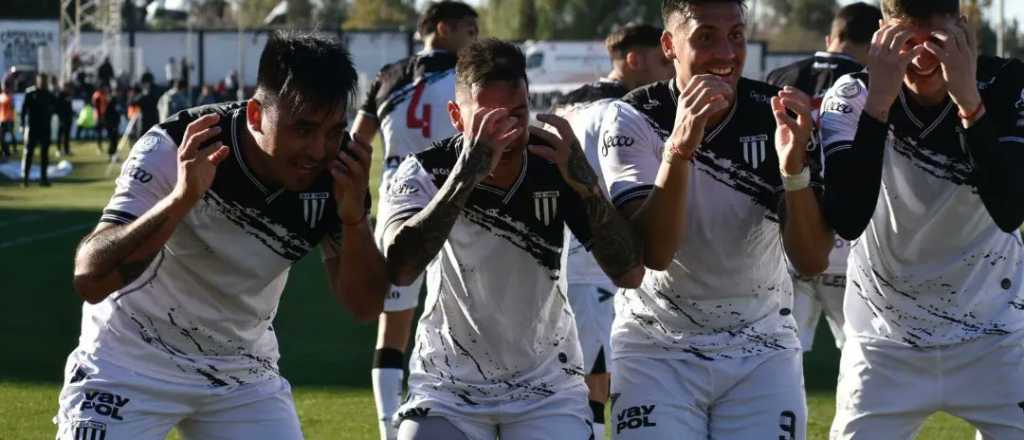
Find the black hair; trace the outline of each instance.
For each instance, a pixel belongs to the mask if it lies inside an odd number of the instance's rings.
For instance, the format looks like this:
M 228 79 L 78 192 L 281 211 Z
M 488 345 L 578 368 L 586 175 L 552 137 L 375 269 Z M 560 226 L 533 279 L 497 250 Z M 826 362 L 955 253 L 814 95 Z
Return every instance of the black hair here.
M 485 38 L 471 44 L 459 51 L 456 69 L 456 90 L 465 91 L 473 87 L 496 81 L 504 81 L 517 83 L 520 79 L 527 83 L 526 62 L 522 51 L 515 44 L 492 38 Z
M 874 34 L 879 28 L 879 22 L 882 18 L 881 10 L 877 7 L 863 2 L 858 2 L 846 6 L 840 9 L 832 23 L 832 35 L 836 37 L 841 41 L 859 44 L 870 44 Z
M 663 0 L 662 5 L 662 13 L 665 26 L 667 29 L 669 26 L 669 20 L 672 15 L 677 12 L 682 14 L 685 20 L 689 20 L 692 16 L 692 6 L 700 4 L 725 3 L 738 4 L 744 11 L 746 7 L 745 0 Z
M 322 33 L 303 31 L 274 31 L 270 36 L 260 58 L 257 80 L 257 94 L 262 98 L 264 105 L 275 106 L 283 104 L 288 111 L 299 112 L 307 106 L 330 108 L 344 108 L 357 86 L 357 74 L 348 51 L 338 39 Z
M 611 58 L 616 60 L 625 58 L 626 54 L 631 50 L 638 47 L 642 47 L 651 48 L 660 46 L 660 39 L 663 32 L 661 28 L 645 24 L 629 24 L 614 31 L 607 36 L 605 40 L 605 46 Z
M 425 37 L 434 33 L 438 24 L 444 22 L 459 20 L 466 18 L 477 18 L 478 14 L 472 7 L 460 1 L 454 1 L 446 0 L 444 1 L 434 2 L 429 5 L 420 17 L 417 26 L 420 36 Z
M 881 0 L 881 9 L 886 18 L 891 18 L 917 20 L 924 20 L 936 15 L 960 15 L 960 4 L 959 0 Z

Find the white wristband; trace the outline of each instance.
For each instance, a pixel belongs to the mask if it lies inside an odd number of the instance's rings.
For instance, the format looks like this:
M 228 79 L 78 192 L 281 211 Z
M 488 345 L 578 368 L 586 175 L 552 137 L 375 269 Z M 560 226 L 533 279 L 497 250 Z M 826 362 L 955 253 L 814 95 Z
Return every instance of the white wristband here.
M 780 171 L 782 179 L 783 187 L 786 192 L 792 192 L 801 190 L 810 187 L 810 168 L 805 166 L 800 173 L 792 175 L 787 174 L 783 171 Z

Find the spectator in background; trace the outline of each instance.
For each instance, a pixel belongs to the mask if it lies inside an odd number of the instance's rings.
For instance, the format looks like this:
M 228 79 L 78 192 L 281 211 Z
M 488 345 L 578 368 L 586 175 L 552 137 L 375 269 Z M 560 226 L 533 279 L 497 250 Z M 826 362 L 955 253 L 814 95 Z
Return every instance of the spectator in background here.
M 105 84 L 100 84 L 96 90 L 92 95 L 91 100 L 94 110 L 96 118 L 96 133 L 97 149 L 102 153 L 102 141 L 104 137 L 102 133 L 103 128 L 104 112 L 109 101 L 109 86 Z
M 0 87 L 0 162 L 7 162 L 12 152 L 10 147 L 16 145 L 17 139 L 14 129 L 14 121 L 15 115 L 13 103 L 13 97 L 5 81 Z M 8 135 L 11 137 L 11 146 L 8 145 L 7 139 Z
M 217 103 L 218 99 L 213 93 L 212 87 L 208 85 L 202 85 L 201 92 L 196 105 L 201 106 L 208 105 Z
M 106 107 L 102 113 L 103 115 L 99 122 L 102 125 L 108 141 L 107 155 L 111 162 L 115 162 L 118 142 L 120 136 L 119 130 L 122 111 L 120 107 L 120 98 L 116 90 L 113 90 L 107 103 Z
M 190 76 L 189 73 L 191 67 L 186 57 L 181 57 L 178 67 L 179 71 L 177 79 L 184 81 L 186 85 L 190 84 L 189 80 Z
M 71 126 L 74 115 L 72 107 L 72 101 L 73 93 L 71 83 L 64 83 L 56 97 L 56 114 L 58 118 L 57 146 L 60 153 L 66 156 L 71 156 L 70 141 Z
M 36 76 L 35 87 L 31 88 L 26 92 L 20 115 L 22 124 L 26 131 L 25 136 L 25 145 L 22 168 L 22 184 L 27 188 L 33 155 L 36 147 L 40 147 L 40 184 L 45 187 L 50 185 L 47 176 L 47 168 L 49 164 L 48 150 L 51 142 L 51 122 L 56 105 L 56 99 L 48 88 L 47 75 L 41 73 Z
M 167 64 L 165 66 L 165 74 L 168 85 L 169 88 L 173 88 L 175 80 L 178 79 L 176 75 L 177 73 L 177 68 L 176 64 L 175 57 L 169 57 Z
M 238 91 L 240 88 L 237 71 L 233 69 L 229 73 L 224 80 L 226 92 L 226 100 L 239 100 L 244 99 L 238 95 Z
M 86 102 L 77 115 L 76 122 L 77 127 L 76 134 L 77 139 L 97 138 L 96 129 L 96 117 L 95 110 L 91 103 Z
M 115 73 L 111 63 L 109 57 L 105 57 L 101 65 L 98 67 L 97 74 L 98 81 L 100 85 L 104 85 L 109 87 L 115 75 Z
M 129 104 L 138 106 L 140 114 L 140 124 L 138 129 L 138 133 L 144 133 L 159 122 L 159 113 L 157 107 L 157 98 L 153 90 L 153 78 L 151 74 L 145 75 L 144 73 L 141 85 L 141 91 Z
M 161 97 L 158 102 L 159 117 L 162 122 L 180 111 L 191 107 L 187 88 L 187 84 L 184 79 L 179 79 L 174 82 L 174 87 L 166 91 Z

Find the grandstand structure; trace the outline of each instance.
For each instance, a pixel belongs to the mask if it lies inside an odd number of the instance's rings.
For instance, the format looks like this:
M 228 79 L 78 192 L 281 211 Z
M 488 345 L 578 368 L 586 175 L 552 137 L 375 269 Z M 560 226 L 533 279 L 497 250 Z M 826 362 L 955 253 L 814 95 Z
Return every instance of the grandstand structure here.
M 59 74 L 62 81 L 68 81 L 74 69 L 73 63 L 76 57 L 81 60 L 101 60 L 108 57 L 115 66 L 126 66 L 132 63 L 132 50 L 122 50 L 120 35 L 122 27 L 122 8 L 125 0 L 61 0 L 60 19 L 60 65 Z M 103 34 L 99 45 L 83 46 L 81 38 L 83 27 L 93 29 Z

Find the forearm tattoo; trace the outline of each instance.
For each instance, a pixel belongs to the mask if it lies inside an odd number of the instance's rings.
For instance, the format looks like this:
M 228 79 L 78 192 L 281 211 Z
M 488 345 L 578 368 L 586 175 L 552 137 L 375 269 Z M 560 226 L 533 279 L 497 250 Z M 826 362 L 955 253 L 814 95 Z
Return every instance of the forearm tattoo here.
M 145 270 L 156 256 L 156 253 L 131 261 L 125 261 L 152 236 L 163 228 L 168 219 L 165 214 L 160 214 L 144 220 L 140 223 L 102 230 L 92 234 L 85 239 L 80 246 L 79 253 L 85 253 L 98 267 L 110 269 L 102 271 L 108 273 L 114 270 L 120 275 L 124 284 L 128 284 L 136 280 Z

